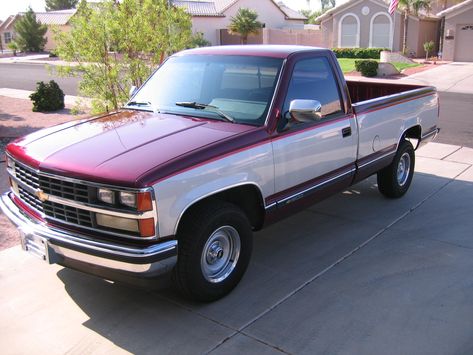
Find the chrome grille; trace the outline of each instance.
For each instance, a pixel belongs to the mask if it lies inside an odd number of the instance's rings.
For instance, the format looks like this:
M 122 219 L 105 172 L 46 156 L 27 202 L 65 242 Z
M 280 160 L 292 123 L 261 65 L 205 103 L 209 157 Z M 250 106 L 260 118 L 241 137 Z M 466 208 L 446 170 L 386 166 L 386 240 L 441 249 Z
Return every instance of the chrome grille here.
M 43 204 L 43 209 L 45 214 L 49 217 L 69 223 L 87 227 L 92 227 L 92 221 L 91 212 L 73 207 L 68 206 L 49 201 L 45 201 Z
M 43 176 L 39 176 L 39 185 L 42 190 L 47 194 L 56 196 L 75 201 L 84 202 L 89 202 L 89 198 L 88 187 L 82 184 L 65 181 L 49 177 Z
M 89 194 L 87 185 L 62 180 L 38 174 L 35 170 L 15 162 L 15 175 L 18 180 L 35 190 L 40 189 L 48 194 L 74 201 L 85 202 L 89 201 Z M 18 185 L 19 196 L 22 201 L 34 209 L 42 213 L 47 217 L 70 224 L 87 227 L 92 227 L 93 225 L 91 212 L 89 211 L 49 201 L 42 201 L 35 195 L 28 191 L 20 185 Z
M 18 164 L 15 164 L 15 174 L 17 178 L 18 179 L 27 185 L 35 189 L 39 189 L 39 179 L 38 175 L 34 170 L 30 169 Z
M 18 188 L 20 197 L 25 203 L 37 210 L 44 213 L 43 208 L 43 204 L 41 200 L 40 200 L 34 195 L 27 191 L 23 188 L 20 185 Z

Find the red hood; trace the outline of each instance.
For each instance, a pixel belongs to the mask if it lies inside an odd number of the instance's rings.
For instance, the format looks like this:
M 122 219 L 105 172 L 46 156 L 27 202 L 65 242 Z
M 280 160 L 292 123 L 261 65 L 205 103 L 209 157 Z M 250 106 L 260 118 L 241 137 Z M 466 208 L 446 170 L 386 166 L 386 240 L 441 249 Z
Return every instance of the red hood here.
M 10 154 L 21 161 L 45 172 L 87 180 L 127 186 L 138 186 L 147 184 L 164 174 L 156 174 L 159 167 L 167 164 L 166 174 L 174 173 L 169 168 L 169 163 L 188 158 L 209 147 L 218 154 L 223 150 L 214 148 L 217 142 L 243 137 L 247 133 L 261 130 L 251 126 L 166 114 L 156 114 L 138 111 L 121 111 L 106 116 L 68 123 L 39 131 L 11 143 L 7 149 Z M 183 163 L 173 165 L 182 167 Z M 195 157 L 189 160 L 195 162 Z

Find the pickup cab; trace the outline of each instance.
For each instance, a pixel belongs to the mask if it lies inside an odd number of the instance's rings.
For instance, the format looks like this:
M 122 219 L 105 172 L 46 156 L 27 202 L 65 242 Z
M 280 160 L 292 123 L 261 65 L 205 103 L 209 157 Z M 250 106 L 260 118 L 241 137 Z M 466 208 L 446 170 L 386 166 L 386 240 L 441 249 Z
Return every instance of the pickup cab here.
M 50 263 L 56 263 L 108 279 L 129 281 L 172 276 L 178 288 L 187 296 L 200 301 L 216 300 L 231 291 L 243 277 L 251 256 L 253 233 L 376 173 L 379 191 L 388 198 L 399 198 L 407 192 L 414 174 L 415 148 L 437 136 L 438 107 L 436 88 L 370 81 L 345 81 L 335 56 L 330 50 L 303 46 L 226 46 L 185 50 L 169 57 L 119 111 L 41 130 L 10 143 L 5 150 L 11 189 L 1 197 L 0 208 L 19 229 L 23 248 Z

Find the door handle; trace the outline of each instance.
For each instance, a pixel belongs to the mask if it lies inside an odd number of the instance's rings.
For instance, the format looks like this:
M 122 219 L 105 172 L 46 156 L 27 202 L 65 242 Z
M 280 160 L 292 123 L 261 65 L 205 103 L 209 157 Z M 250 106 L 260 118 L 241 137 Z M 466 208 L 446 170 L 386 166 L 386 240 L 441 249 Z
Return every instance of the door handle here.
M 351 136 L 351 127 L 346 127 L 342 129 L 342 137 L 344 138 L 350 136 Z

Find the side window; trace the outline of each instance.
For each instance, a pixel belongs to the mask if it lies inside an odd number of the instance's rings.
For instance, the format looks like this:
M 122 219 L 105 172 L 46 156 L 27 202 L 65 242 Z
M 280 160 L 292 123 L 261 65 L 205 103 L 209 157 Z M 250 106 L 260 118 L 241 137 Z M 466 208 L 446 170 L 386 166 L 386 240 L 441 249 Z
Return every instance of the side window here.
M 337 83 L 332 71 L 330 64 L 326 57 L 317 57 L 319 58 L 304 59 L 297 62 L 294 68 L 285 101 L 283 107 L 284 118 L 288 118 L 288 112 L 291 101 L 296 99 L 317 100 L 322 104 L 322 119 L 331 118 L 343 112 Z

